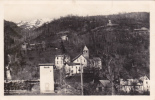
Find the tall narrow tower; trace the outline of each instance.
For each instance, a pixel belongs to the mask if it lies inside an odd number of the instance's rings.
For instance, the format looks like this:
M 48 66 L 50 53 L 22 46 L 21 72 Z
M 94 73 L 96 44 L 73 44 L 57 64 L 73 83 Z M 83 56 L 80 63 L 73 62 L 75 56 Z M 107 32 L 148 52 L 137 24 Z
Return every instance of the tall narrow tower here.
M 84 46 L 83 52 L 83 56 L 88 59 L 89 59 L 89 51 L 87 47 L 88 46 Z

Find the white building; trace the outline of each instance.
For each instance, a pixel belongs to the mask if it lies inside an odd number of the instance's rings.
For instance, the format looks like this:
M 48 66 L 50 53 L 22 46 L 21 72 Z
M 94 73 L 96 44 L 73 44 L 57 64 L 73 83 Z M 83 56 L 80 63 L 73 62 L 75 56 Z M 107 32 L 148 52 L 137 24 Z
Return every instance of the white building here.
M 70 56 L 66 55 L 55 55 L 55 66 L 59 69 L 61 69 L 64 65 L 64 63 L 69 62 L 70 62 Z
M 7 80 L 11 80 L 12 78 L 10 72 L 10 70 L 7 70 L 6 73 Z
M 146 76 L 140 77 L 140 79 L 143 83 L 143 90 L 146 91 L 150 91 L 150 82 L 149 78 L 145 75 Z
M 39 64 L 40 68 L 40 93 L 53 93 L 54 91 L 54 70 L 53 69 L 54 65 L 52 64 L 47 64 L 49 63 L 45 64 Z
M 81 68 L 80 70 L 81 66 L 80 63 L 69 63 L 65 65 L 66 74 L 70 76 L 74 74 L 81 73 Z
M 21 46 L 21 50 L 26 52 L 28 47 L 27 48 L 28 44 L 29 43 L 23 43 Z
M 71 69 L 73 71 L 73 75 L 74 73 L 80 73 L 81 70 L 81 65 L 82 67 L 87 67 L 88 63 L 87 59 L 81 54 L 74 58 L 72 62 L 78 65 L 74 65 L 74 66 L 73 65 Z M 79 64 L 78 64 L 79 63 Z
M 81 53 L 74 58 L 72 59 L 72 63 L 66 64 L 65 69 L 66 67 L 66 73 L 69 73 L 70 75 L 78 73 L 81 73 L 81 67 L 87 67 L 88 66 L 89 58 L 89 51 L 87 47 L 85 45 L 84 48 L 82 52 L 83 53 Z
M 89 59 L 89 50 L 86 45 L 85 47 L 84 45 L 83 54 L 82 53 L 83 57 L 86 57 L 84 58 Z
M 139 78 L 139 80 L 137 79 L 127 79 L 127 81 L 125 81 L 122 79 L 120 79 L 120 90 L 125 92 L 128 93 L 132 90 L 137 91 L 140 93 L 142 93 L 146 91 L 150 91 L 150 83 L 149 79 L 146 75 L 144 76 Z
M 68 41 L 68 36 L 66 35 L 62 35 L 61 38 L 63 41 Z

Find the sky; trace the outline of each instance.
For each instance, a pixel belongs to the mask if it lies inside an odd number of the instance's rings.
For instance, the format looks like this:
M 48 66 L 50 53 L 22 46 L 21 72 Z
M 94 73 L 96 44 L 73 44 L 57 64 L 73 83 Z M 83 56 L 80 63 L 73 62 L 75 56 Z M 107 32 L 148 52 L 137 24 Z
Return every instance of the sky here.
M 74 1 L 62 2 L 64 1 L 54 2 L 47 2 L 41 3 L 35 2 L 13 3 L 9 3 L 4 5 L 4 19 L 9 21 L 18 22 L 22 20 L 23 21 L 28 21 L 36 19 L 40 19 L 47 18 L 56 19 L 62 16 L 73 15 L 84 16 L 101 15 L 105 15 L 121 13 L 128 12 L 149 12 L 149 3 L 147 2 L 138 1 L 136 2 L 133 1 L 132 3 L 130 2 L 124 2 L 100 1 L 95 1 L 97 2 L 91 1 L 87 2 L 77 1 L 79 2 L 72 0 Z

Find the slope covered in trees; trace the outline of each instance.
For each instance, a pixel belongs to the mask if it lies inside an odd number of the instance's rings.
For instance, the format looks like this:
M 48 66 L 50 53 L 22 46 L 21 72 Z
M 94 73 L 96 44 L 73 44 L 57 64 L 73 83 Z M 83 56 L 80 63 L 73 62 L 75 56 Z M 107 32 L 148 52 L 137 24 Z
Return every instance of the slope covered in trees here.
M 32 71 L 33 75 L 29 76 L 29 78 L 34 78 L 32 77 L 36 75 L 33 71 L 34 68 L 34 72 L 37 65 L 38 67 L 38 63 L 44 62 L 44 63 L 48 62 L 49 63 L 54 62 L 54 55 L 57 51 L 52 48 L 58 48 L 58 50 L 62 49 L 62 44 L 64 51 L 72 57 L 80 53 L 84 45 L 87 45 L 90 51 L 90 57 L 101 57 L 103 66 L 102 76 L 109 78 L 109 65 L 113 74 L 117 78 L 135 78 L 142 75 L 149 75 L 149 44 L 150 46 L 149 37 L 149 31 L 145 34 L 138 34 L 133 30 L 138 28 L 145 27 L 149 29 L 149 13 L 142 12 L 140 13 L 127 13 L 111 15 L 103 16 L 104 15 L 96 16 L 85 16 L 87 17 L 79 16 L 73 16 L 71 15 L 54 20 L 50 23 L 44 25 L 32 31 L 26 33 L 24 30 L 24 36 L 27 35 L 27 39 L 26 42 L 30 41 L 32 43 L 36 42 L 40 43 L 44 40 L 47 45 L 47 51 L 42 52 L 38 53 L 34 51 L 31 56 L 36 54 L 31 60 L 27 60 L 27 57 L 32 58 L 28 55 L 25 57 L 20 56 L 22 60 L 18 62 L 21 62 L 18 67 L 18 71 L 23 71 L 28 68 L 28 71 Z M 60 37 L 65 34 L 67 34 L 69 39 L 67 42 L 62 43 Z M 108 27 L 107 24 L 110 19 L 113 24 L 117 24 L 117 26 Z M 5 33 L 6 34 L 8 30 L 6 30 Z M 45 59 L 43 61 L 39 59 Z M 24 65 L 27 63 L 29 65 Z M 4 44 L 7 45 L 7 43 Z
M 98 56 L 102 58 L 103 66 L 104 67 L 106 67 L 109 59 L 114 55 L 115 55 L 119 56 L 118 61 L 119 64 L 115 64 L 113 65 L 122 67 L 120 73 L 119 73 L 121 77 L 135 78 L 144 74 L 149 75 L 149 32 L 145 34 L 136 34 L 134 30 L 134 29 L 138 29 L 142 27 L 145 27 L 149 29 L 149 13 L 141 12 L 143 13 L 127 13 L 119 14 L 104 16 L 88 16 L 84 17 L 74 16 L 71 15 L 57 19 L 48 24 L 44 24 L 42 27 L 38 28 L 38 30 L 42 30 L 43 33 L 34 40 L 32 41 L 45 41 L 51 45 L 60 48 L 60 41 L 58 41 L 63 33 L 63 32 L 68 35 L 69 39 L 69 41 L 64 43 L 66 51 L 71 57 L 75 54 L 79 53 L 84 45 L 87 45 L 90 51 L 90 57 Z M 117 26 L 113 27 L 108 27 L 106 26 L 109 20 L 111 20 L 113 24 L 117 24 Z M 64 32 L 68 31 L 68 33 Z M 58 34 L 61 32 L 62 34 Z

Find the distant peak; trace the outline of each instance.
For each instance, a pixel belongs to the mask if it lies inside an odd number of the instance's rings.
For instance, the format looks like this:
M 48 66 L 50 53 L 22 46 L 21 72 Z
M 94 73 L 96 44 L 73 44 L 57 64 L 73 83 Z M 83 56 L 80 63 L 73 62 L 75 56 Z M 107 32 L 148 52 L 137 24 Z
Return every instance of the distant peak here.
M 47 24 L 48 23 L 53 20 L 50 18 L 44 18 L 42 19 L 36 19 L 28 21 L 25 21 L 23 20 L 16 23 L 17 25 L 18 26 L 23 28 L 24 27 L 26 29 L 37 28 L 41 26 L 45 23 Z

